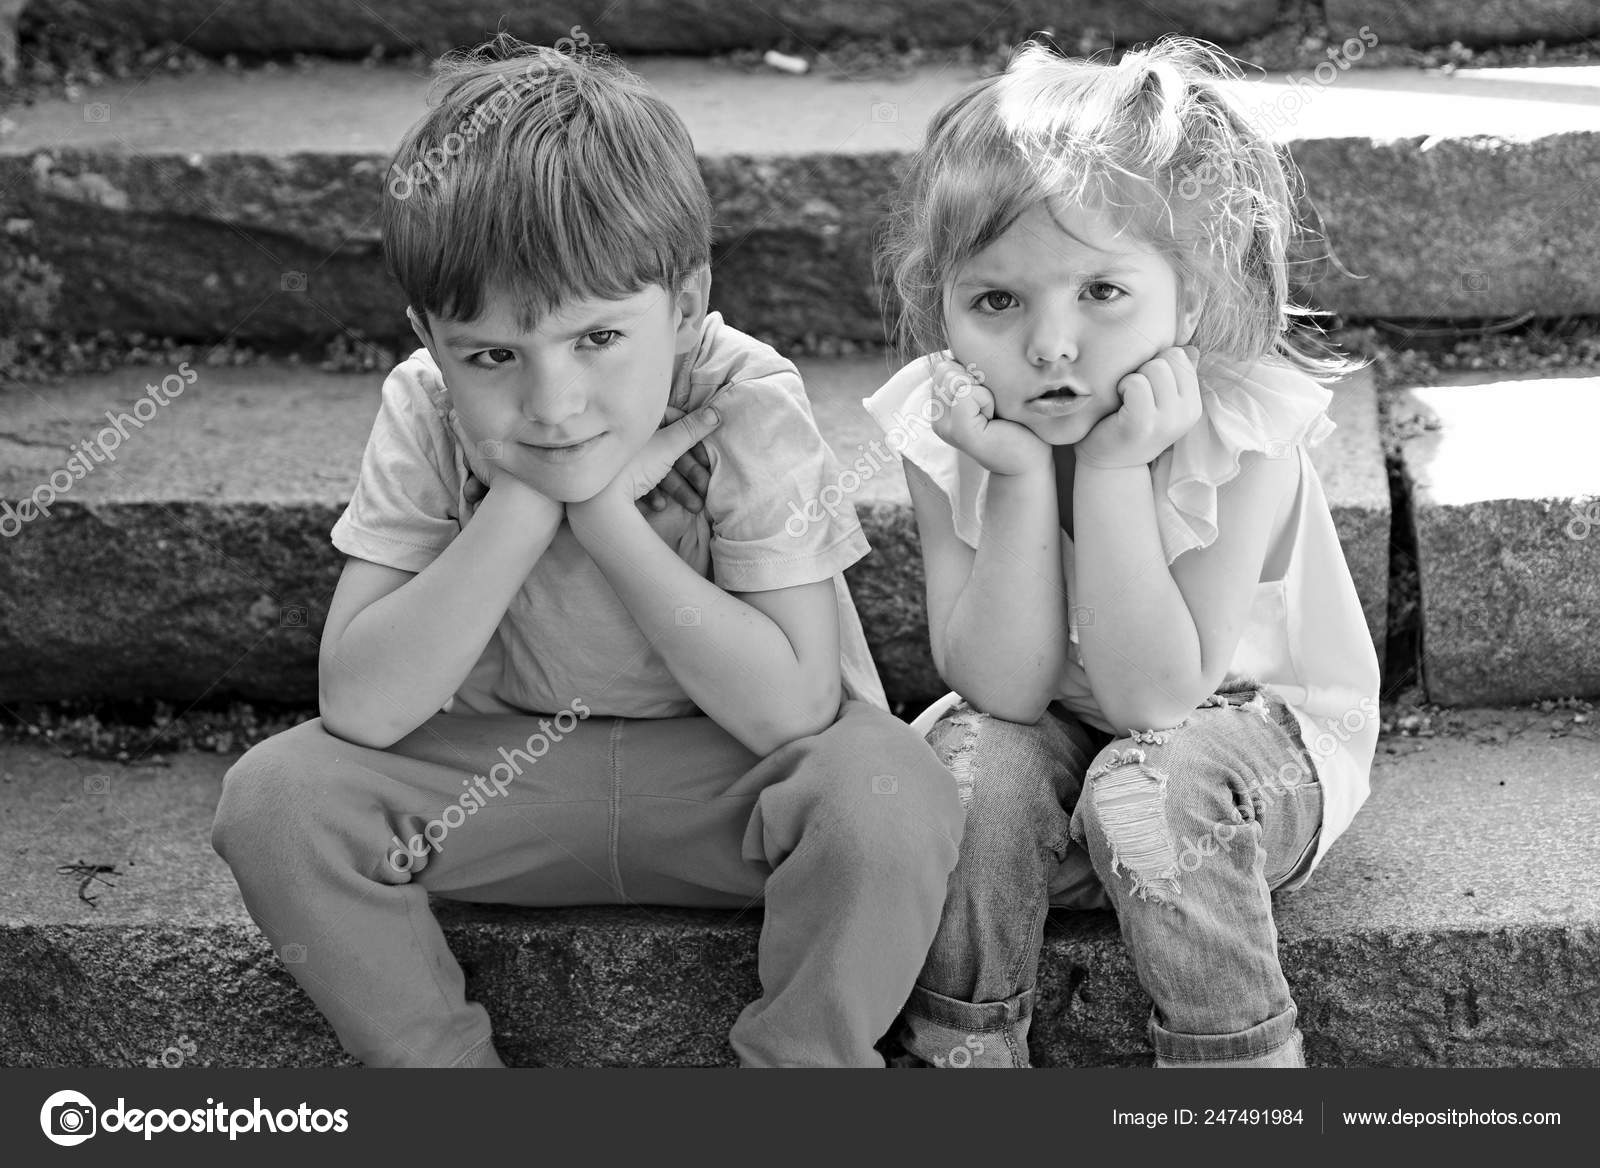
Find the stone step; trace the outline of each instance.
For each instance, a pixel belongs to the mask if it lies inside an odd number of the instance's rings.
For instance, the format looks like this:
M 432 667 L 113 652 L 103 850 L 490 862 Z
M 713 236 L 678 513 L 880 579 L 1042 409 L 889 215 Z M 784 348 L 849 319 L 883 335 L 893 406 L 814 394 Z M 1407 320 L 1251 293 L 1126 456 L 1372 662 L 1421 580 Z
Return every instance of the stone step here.
M 0 701 L 101 696 L 193 701 L 204 695 L 315 703 L 317 640 L 343 562 L 327 535 L 351 493 L 379 397 L 379 375 L 329 375 L 278 363 L 242 368 L 193 368 L 194 385 L 172 370 L 137 366 L 52 387 L 0 386 L 0 500 L 31 499 L 52 474 L 66 487 L 52 503 L 48 485 L 37 498 L 51 513 L 24 523 L 0 508 L 6 546 L 0 570 Z M 866 448 L 881 433 L 859 405 L 892 371 L 882 357 L 801 362 L 819 426 L 843 462 L 863 479 L 852 496 L 875 552 L 847 574 L 891 700 L 917 705 L 944 693 L 929 656 L 920 555 L 902 472 Z M 1376 644 L 1383 645 L 1388 591 L 1389 498 L 1370 379 L 1361 374 L 1340 387 L 1334 398 L 1335 435 L 1314 451 Z M 115 461 L 78 460 L 91 470 L 69 484 L 73 448 L 101 431 L 164 376 L 181 395 L 156 408 L 142 429 L 123 423 L 129 437 L 107 436 Z
M 1288 0 L 1169 0 L 1161 6 L 1119 4 L 1114 0 L 1022 0 L 999 12 L 983 0 L 889 0 L 813 3 L 730 0 L 614 0 L 604 5 L 488 0 L 282 0 L 217 6 L 207 0 L 105 0 L 89 5 L 72 0 L 31 0 L 18 6 L 25 30 L 39 40 L 139 46 L 178 42 L 203 54 L 264 53 L 364 54 L 377 45 L 391 52 L 436 52 L 482 39 L 502 27 L 524 39 L 548 44 L 570 34 L 575 20 L 592 40 L 626 52 L 704 54 L 743 49 L 789 48 L 807 52 L 842 40 L 909 39 L 922 46 L 957 46 L 1055 28 L 1069 46 L 1080 33 L 1097 34 L 1121 46 L 1174 31 L 1233 45 L 1278 30 L 1316 32 Z M 1386 45 L 1429 47 L 1459 41 L 1468 45 L 1579 41 L 1600 32 L 1600 15 L 1584 0 L 1523 0 L 1515 6 L 1488 0 L 1471 3 L 1431 0 L 1379 8 L 1354 0 L 1326 0 L 1324 15 L 1330 45 L 1369 27 Z
M 107 328 L 210 340 L 323 341 L 351 331 L 385 340 L 405 333 L 401 304 L 381 265 L 375 210 L 390 151 L 423 107 L 425 79 L 397 64 L 374 68 L 323 61 L 276 72 L 211 72 L 108 85 L 8 112 L 15 126 L 0 144 L 0 293 L 0 320 L 81 334 Z M 1325 65 L 1327 78 L 1273 74 L 1240 83 L 1241 99 L 1295 156 L 1346 272 L 1330 270 L 1308 294 L 1318 305 L 1351 318 L 1491 318 L 1526 312 L 1550 316 L 1600 313 L 1600 230 L 1582 193 L 1600 181 L 1600 66 L 1422 72 Z M 738 325 L 787 345 L 807 336 L 881 340 L 883 316 L 871 270 L 872 236 L 901 163 L 940 104 L 978 76 L 974 67 L 930 66 L 888 79 L 750 73 L 724 61 L 642 57 L 632 62 L 683 115 L 694 136 L 717 211 L 714 302 Z
M 1424 680 L 1430 699 L 1447 704 L 1502 703 L 1561 693 L 1600 693 L 1600 467 L 1594 456 L 1594 435 L 1600 431 L 1600 377 L 1507 377 L 1493 374 L 1463 374 L 1405 392 L 1394 407 L 1405 416 L 1403 463 L 1410 485 L 1421 590 Z
M 1512 730 L 1496 745 L 1476 731 L 1449 738 L 1392 740 L 1380 747 L 1370 802 L 1306 888 L 1277 898 L 1280 950 L 1314 1065 L 1600 1066 L 1600 746 L 1591 730 L 1556 738 L 1531 711 L 1467 711 L 1463 724 Z M 229 871 L 209 847 L 210 821 L 229 756 L 178 754 L 162 769 L 65 758 L 44 745 L 0 747 L 0 1060 L 6 1066 L 309 1066 L 347 1061 L 333 1035 L 245 913 Z M 515 1065 L 724 1064 L 732 1060 L 725 1035 L 743 1004 L 757 996 L 758 909 L 739 914 L 628 907 L 534 910 L 435 904 L 449 940 L 467 973 L 469 994 L 488 1008 L 501 1052 Z M 1109 914 L 1056 912 L 1047 932 L 1032 1050 L 1041 1065 L 1137 1065 L 1148 1061 L 1143 1026 L 1149 1011 Z M 60 871 L 73 864 L 113 866 L 79 898 L 86 870 Z

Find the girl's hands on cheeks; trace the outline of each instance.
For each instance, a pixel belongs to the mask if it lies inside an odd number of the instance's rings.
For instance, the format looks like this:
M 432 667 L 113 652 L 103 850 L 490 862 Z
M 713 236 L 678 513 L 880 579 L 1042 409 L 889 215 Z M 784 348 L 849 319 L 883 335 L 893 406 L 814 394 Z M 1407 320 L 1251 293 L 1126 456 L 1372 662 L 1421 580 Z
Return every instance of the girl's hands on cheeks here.
M 1074 448 L 1078 464 L 1107 469 L 1146 466 L 1193 427 L 1201 415 L 1199 380 L 1195 365 L 1198 351 L 1191 347 L 1170 347 L 1122 378 L 1117 387 L 1122 402 L 1118 410 L 1101 419 Z
M 944 406 L 940 416 L 931 422 L 933 432 L 944 441 L 967 454 L 993 474 L 1018 475 L 1050 468 L 1052 464 L 1051 447 L 1024 425 L 996 417 L 994 395 L 978 378 L 954 360 L 946 357 L 938 359 L 932 385 L 933 399 Z

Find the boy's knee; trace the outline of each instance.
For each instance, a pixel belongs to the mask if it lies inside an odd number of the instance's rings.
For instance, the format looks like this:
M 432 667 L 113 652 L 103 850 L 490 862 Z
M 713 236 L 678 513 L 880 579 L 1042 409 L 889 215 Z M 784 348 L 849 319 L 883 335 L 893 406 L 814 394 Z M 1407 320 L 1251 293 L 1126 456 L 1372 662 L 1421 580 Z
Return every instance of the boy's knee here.
M 304 814 L 314 798 L 313 785 L 325 787 L 326 779 L 306 748 L 307 730 L 304 726 L 279 734 L 252 747 L 225 773 L 211 836 L 212 846 L 217 853 L 232 862 L 243 845 L 260 843 L 302 830 L 317 817 Z
M 829 806 L 823 818 L 832 824 L 830 831 L 843 851 L 860 859 L 892 853 L 911 858 L 940 850 L 929 848 L 930 837 L 945 841 L 952 850 L 959 842 L 963 826 L 962 808 L 946 771 L 924 742 L 904 722 L 876 708 L 853 702 L 817 745 L 828 754 L 829 764 L 823 770 L 843 778 L 824 796 Z

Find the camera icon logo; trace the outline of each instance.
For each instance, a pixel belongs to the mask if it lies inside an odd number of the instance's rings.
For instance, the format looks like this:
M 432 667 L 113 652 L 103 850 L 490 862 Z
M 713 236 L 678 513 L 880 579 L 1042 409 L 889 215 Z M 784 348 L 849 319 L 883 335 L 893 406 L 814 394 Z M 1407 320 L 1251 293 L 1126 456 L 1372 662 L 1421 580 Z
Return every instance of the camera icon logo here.
M 90 103 L 82 107 L 85 123 L 108 123 L 110 119 L 110 106 L 106 103 Z
M 680 627 L 698 627 L 701 622 L 701 613 L 699 607 L 687 606 L 675 608 L 674 615 L 676 625 Z
M 870 115 L 873 122 L 878 123 L 894 123 L 898 121 L 898 107 L 896 103 L 882 102 L 874 102 L 871 107 Z
M 307 273 L 300 271 L 288 271 L 283 273 L 280 278 L 280 290 L 287 292 L 293 292 L 297 293 L 307 291 Z
M 51 1094 L 41 1107 L 40 1122 L 44 1135 L 55 1144 L 63 1146 L 75 1146 L 94 1136 L 97 1131 L 97 1108 L 87 1097 L 77 1091 L 63 1090 Z
M 501 442 L 496 440 L 487 440 L 477 443 L 477 452 L 485 459 L 499 459 L 503 453 L 503 446 Z
M 287 628 L 306 627 L 308 622 L 308 613 L 306 608 L 302 606 L 290 606 L 280 609 L 280 627 Z
M 1479 271 L 1469 271 L 1461 274 L 1460 285 L 1463 290 L 1469 292 L 1480 292 L 1487 291 L 1489 287 L 1489 277 L 1487 273 Z
M 283 946 L 280 952 L 282 961 L 286 964 L 303 964 L 306 959 L 306 947 L 299 943 L 290 943 Z
M 1089 606 L 1079 605 L 1071 605 L 1068 613 L 1070 625 L 1076 627 L 1086 627 L 1095 625 L 1095 609 Z
M 1290 457 L 1294 447 L 1291 442 L 1280 440 L 1269 440 L 1265 446 L 1265 457 L 1269 459 L 1284 459 Z
M 874 795 L 891 795 L 898 793 L 898 781 L 895 776 L 887 774 L 878 774 L 871 777 L 871 790 Z
M 84 777 L 84 790 L 86 794 L 95 795 L 109 794 L 110 782 L 110 776 L 106 774 L 93 774 Z

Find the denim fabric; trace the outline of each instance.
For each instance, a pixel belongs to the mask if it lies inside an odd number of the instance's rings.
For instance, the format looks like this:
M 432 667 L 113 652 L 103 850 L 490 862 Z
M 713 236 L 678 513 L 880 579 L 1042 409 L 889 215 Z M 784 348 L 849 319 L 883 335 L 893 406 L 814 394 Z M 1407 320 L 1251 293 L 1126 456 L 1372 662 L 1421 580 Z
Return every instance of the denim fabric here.
M 1117 740 L 1079 723 L 1056 705 L 1035 726 L 1010 723 L 959 705 L 934 727 L 927 739 L 952 773 L 966 810 L 966 827 L 938 932 L 906 1012 L 906 1049 L 937 1066 L 1025 1066 L 1040 949 L 1048 908 L 1114 908 L 1140 982 L 1153 1000 L 1150 1035 L 1158 1066 L 1303 1065 L 1295 1007 L 1279 964 L 1270 893 L 1312 862 L 1321 819 L 1323 796 L 1291 710 L 1267 692 L 1243 683 L 1218 693 L 1177 728 Z

